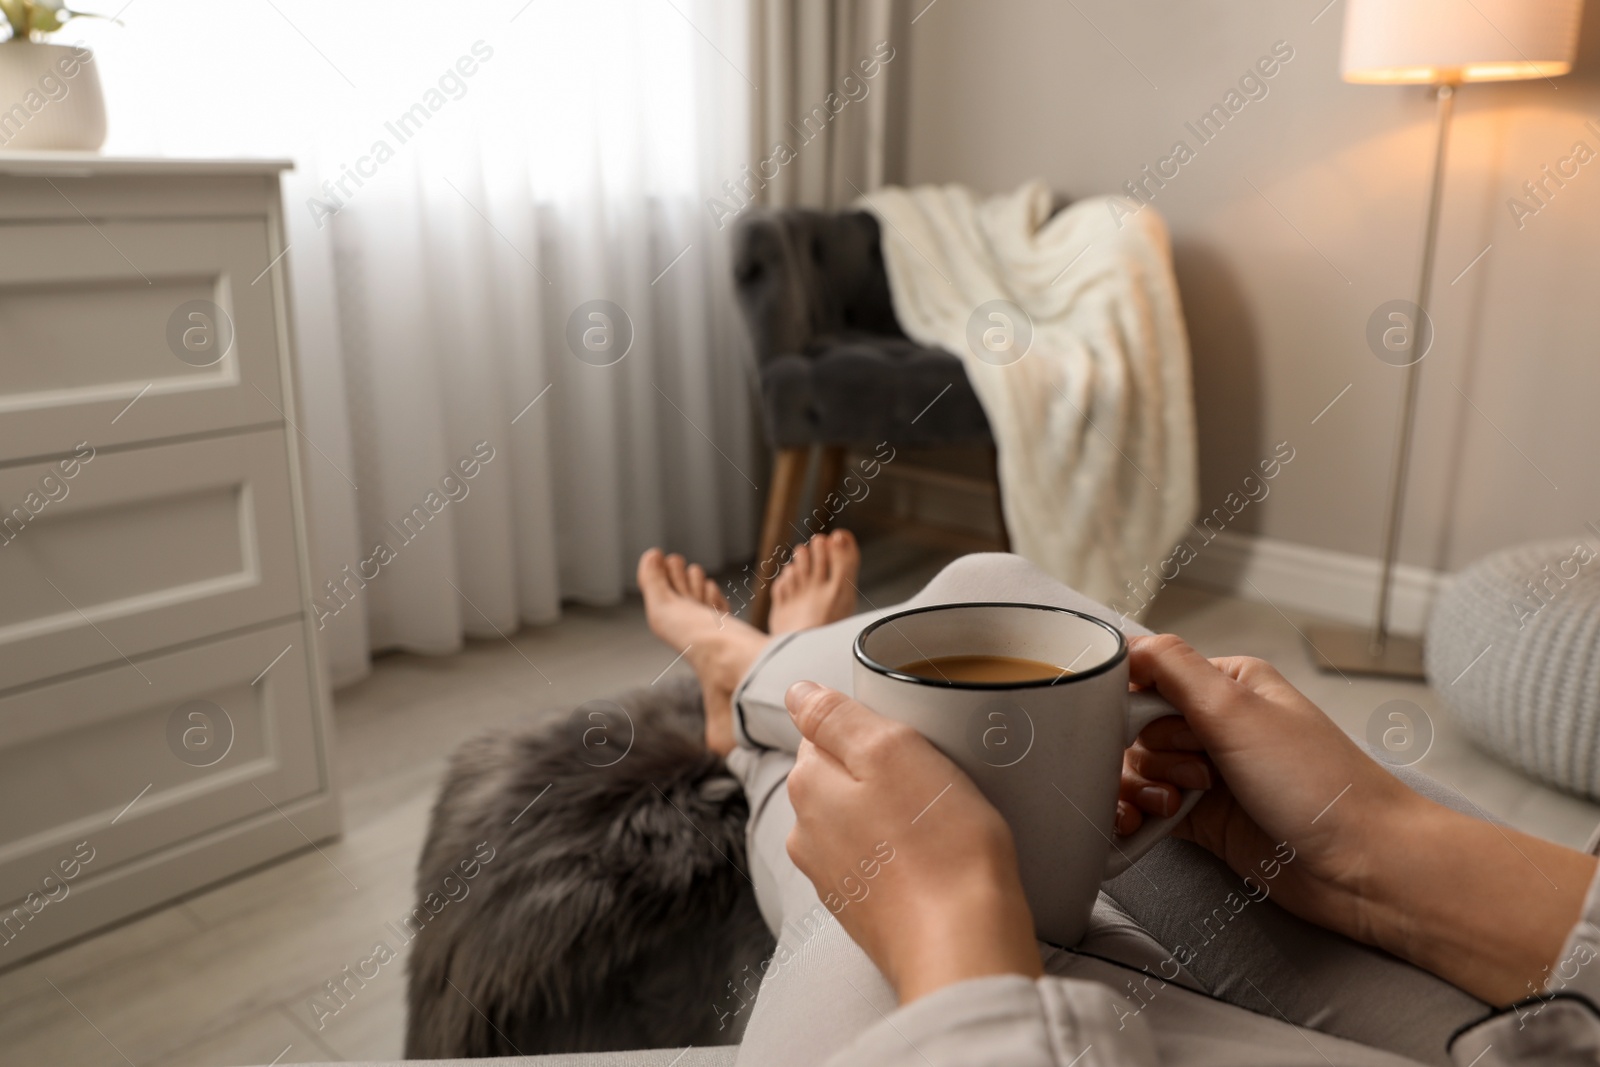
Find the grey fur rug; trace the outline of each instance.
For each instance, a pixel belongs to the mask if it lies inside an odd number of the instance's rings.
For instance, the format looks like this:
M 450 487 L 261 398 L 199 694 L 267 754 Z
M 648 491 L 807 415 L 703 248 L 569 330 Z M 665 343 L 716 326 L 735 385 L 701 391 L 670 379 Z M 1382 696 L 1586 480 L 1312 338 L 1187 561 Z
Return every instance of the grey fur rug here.
M 580 705 L 562 723 L 514 726 L 475 737 L 456 750 L 417 866 L 417 907 L 405 925 L 410 935 L 407 1058 L 442 1058 L 696 1046 L 737 1042 L 745 1013 L 730 1024 L 722 1005 L 733 975 L 758 966 L 774 947 L 746 875 L 746 796 L 721 759 L 703 747 L 700 693 L 691 678 Z

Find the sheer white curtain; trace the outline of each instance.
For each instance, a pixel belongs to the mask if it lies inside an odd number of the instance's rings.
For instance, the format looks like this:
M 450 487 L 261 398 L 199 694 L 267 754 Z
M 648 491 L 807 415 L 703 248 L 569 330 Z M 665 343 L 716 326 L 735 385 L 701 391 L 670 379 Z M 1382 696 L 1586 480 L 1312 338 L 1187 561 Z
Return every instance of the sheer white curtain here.
M 110 154 L 289 155 L 297 164 L 284 193 L 300 361 L 314 563 L 326 611 L 323 642 L 336 684 L 362 675 L 370 648 L 452 651 L 464 635 L 485 636 L 556 618 L 562 599 L 612 603 L 627 590 L 639 551 L 663 543 L 715 566 L 749 551 L 758 478 L 741 332 L 732 303 L 725 238 L 704 204 L 749 156 L 746 5 L 722 0 L 510 0 L 469 5 L 415 0 L 359 5 L 290 0 L 134 0 L 119 27 L 78 22 L 70 33 L 98 51 L 111 114 Z M 607 341 L 613 348 L 580 361 L 567 335 Z M 583 320 L 569 332 L 573 311 L 597 299 L 623 309 Z M 430 517 L 409 541 L 403 519 L 421 505 Z M 619 362 L 606 364 L 631 324 L 632 344 Z

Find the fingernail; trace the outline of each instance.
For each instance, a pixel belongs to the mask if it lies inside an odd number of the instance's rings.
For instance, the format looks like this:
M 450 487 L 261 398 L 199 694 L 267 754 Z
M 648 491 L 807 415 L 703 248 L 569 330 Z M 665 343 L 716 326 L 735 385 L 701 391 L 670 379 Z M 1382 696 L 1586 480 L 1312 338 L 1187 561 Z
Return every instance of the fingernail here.
M 1115 822 L 1115 830 L 1118 835 L 1125 836 L 1132 832 L 1134 828 L 1133 823 L 1135 813 L 1133 809 L 1124 802 L 1118 801 Z
M 1213 783 L 1207 766 L 1198 762 L 1186 762 L 1173 766 L 1167 776 L 1173 784 L 1186 788 L 1195 789 L 1209 789 Z
M 1148 786 L 1140 789 L 1138 793 L 1139 805 L 1144 810 L 1157 810 L 1163 817 L 1172 814 L 1172 799 L 1169 791 L 1153 786 Z
M 1196 734 L 1186 729 L 1174 733 L 1171 738 L 1171 742 L 1174 747 L 1181 749 L 1200 751 L 1204 751 L 1204 746 Z
M 786 696 L 786 705 L 791 712 L 800 705 L 812 694 L 822 687 L 816 683 L 808 680 L 803 680 L 793 684 L 788 690 Z

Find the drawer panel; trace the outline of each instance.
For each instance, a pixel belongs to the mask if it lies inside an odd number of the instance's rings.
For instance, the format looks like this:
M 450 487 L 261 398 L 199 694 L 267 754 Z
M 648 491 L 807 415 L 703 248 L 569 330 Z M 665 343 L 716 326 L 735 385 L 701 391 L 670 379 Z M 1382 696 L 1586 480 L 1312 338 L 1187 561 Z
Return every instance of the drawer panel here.
M 229 220 L 24 224 L 0 225 L 0 238 L 9 252 L 0 262 L 0 461 L 64 454 L 84 440 L 98 447 L 284 420 L 273 275 L 257 278 L 271 260 L 266 218 Z
M 234 163 L 211 160 L 179 163 L 168 159 L 153 167 L 146 162 L 86 154 L 51 153 L 47 164 L 40 157 L 20 162 L 16 153 L 0 153 L 0 221 L 78 221 L 82 219 L 187 218 L 262 215 L 275 209 L 279 200 L 278 171 L 292 168 L 290 161 L 240 161 Z
M 0 692 L 69 671 L 124 662 L 125 658 L 301 611 L 284 430 L 269 430 L 117 452 L 83 450 L 73 460 L 0 468 L 0 645 Z
M 0 900 L 0 916 L 86 841 L 95 856 L 82 870 L 97 878 L 119 865 L 329 787 L 302 624 L 296 621 L 145 660 L 137 672 L 126 664 L 0 698 L 0 811 Z

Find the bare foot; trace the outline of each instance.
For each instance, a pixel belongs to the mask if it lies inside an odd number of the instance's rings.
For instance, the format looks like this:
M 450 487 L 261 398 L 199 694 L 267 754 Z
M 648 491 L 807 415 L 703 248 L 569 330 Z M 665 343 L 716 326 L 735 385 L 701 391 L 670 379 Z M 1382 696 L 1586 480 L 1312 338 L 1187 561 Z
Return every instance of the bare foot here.
M 769 629 L 773 635 L 819 626 L 848 617 L 855 612 L 860 555 L 856 541 L 849 531 L 843 529 L 814 537 L 794 550 L 792 558 L 781 570 L 773 585 Z
M 701 684 L 705 708 L 707 747 L 725 756 L 734 748 L 731 693 L 771 638 L 730 614 L 727 601 L 699 565 L 687 565 L 681 555 L 666 556 L 654 547 L 642 554 L 636 575 L 645 601 L 647 620 L 653 633 L 688 660 Z
M 729 611 L 727 602 L 699 565 L 687 565 L 683 556 L 675 554 L 668 556 L 653 548 L 642 554 L 636 575 L 645 601 L 648 624 L 655 635 L 680 653 L 720 628 Z

